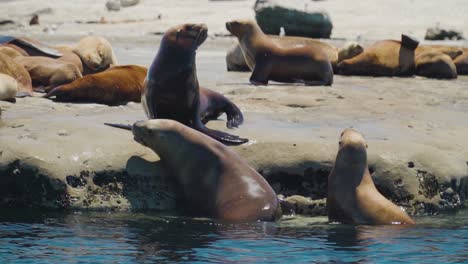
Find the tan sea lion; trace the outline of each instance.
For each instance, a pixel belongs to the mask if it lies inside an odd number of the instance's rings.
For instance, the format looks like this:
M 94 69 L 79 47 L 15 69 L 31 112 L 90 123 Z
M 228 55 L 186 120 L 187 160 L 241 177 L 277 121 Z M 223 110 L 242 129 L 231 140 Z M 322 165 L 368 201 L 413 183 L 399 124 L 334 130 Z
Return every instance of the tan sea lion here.
M 402 41 L 386 40 L 378 41 L 366 49 L 360 54 L 350 59 L 344 60 L 338 64 L 338 73 L 345 75 L 383 76 L 410 76 L 414 74 L 415 66 L 414 60 L 415 56 L 415 50 L 419 43 L 405 35 L 402 35 Z
M 81 59 L 84 65 L 83 75 L 84 74 L 96 73 L 108 69 L 112 65 L 117 65 L 117 60 L 111 45 L 106 39 L 102 37 L 92 36 L 88 36 L 81 39 L 73 48 L 73 52 L 78 55 Z
M 46 57 L 38 56 L 28 56 L 26 57 L 22 56 L 14 59 L 19 63 L 27 70 L 31 77 L 32 81 L 33 87 L 40 87 L 40 90 L 47 89 L 47 87 L 56 87 L 63 84 L 67 84 L 79 78 L 83 77 L 77 66 L 73 64 L 64 62 L 54 59 Z
M 457 78 L 457 69 L 451 57 L 441 52 L 435 51 L 426 51 L 428 52 L 420 53 L 415 57 L 416 75 L 424 76 L 429 78 L 444 79 L 453 79 Z
M 134 124 L 132 129 L 135 140 L 145 146 L 150 148 L 159 155 L 162 162 L 176 181 L 182 191 L 186 209 L 193 215 L 210 217 L 225 221 L 234 222 L 263 221 L 273 221 L 281 217 L 281 209 L 277 196 L 267 181 L 236 153 L 220 143 L 201 133 L 173 120 L 158 119 L 154 120 L 141 121 Z
M 55 97 L 55 101 L 74 102 L 88 102 L 112 105 L 126 104 L 128 102 L 140 102 L 141 98 L 141 91 L 143 87 L 144 81 L 147 71 L 145 67 L 134 65 L 126 65 L 124 66 L 116 66 L 103 72 L 87 75 L 74 81 L 71 83 L 59 86 L 50 90 L 44 97 L 47 98 Z
M 226 23 L 226 29 L 238 38 L 240 46 L 247 64 L 252 71 L 250 82 L 256 85 L 266 85 L 271 80 L 281 82 L 303 82 L 307 85 L 325 85 L 330 86 L 333 82 L 333 71 L 331 63 L 326 53 L 319 47 L 307 45 L 295 45 L 284 47 L 276 44 L 266 35 L 262 31 L 255 21 L 248 20 L 237 20 Z
M 14 78 L 18 83 L 18 88 L 16 97 L 32 96 L 33 91 L 32 86 L 32 81 L 30 76 L 26 69 L 12 58 L 4 54 L 0 53 L 0 73 L 8 75 Z
M 345 129 L 340 136 L 339 149 L 334 166 L 328 178 L 328 193 L 327 204 L 329 221 L 334 222 L 339 222 L 347 224 L 370 224 L 374 225 L 385 224 L 414 224 L 414 221 L 402 210 L 378 192 L 373 182 L 368 168 L 367 157 L 367 144 L 365 139 L 358 131 L 351 129 Z
M 53 46 L 63 54 L 64 55 L 56 59 L 59 61 L 74 64 L 79 70 L 83 75 L 84 72 L 84 68 L 83 63 L 81 59 L 77 54 L 73 52 L 73 48 L 72 47 L 64 46 Z M 91 70 L 87 70 L 88 73 Z
M 454 59 L 463 53 L 463 49 L 459 47 L 442 45 L 421 45 L 417 47 L 415 51 L 415 55 L 416 57 L 424 53 L 431 52 L 439 52 L 447 55 L 452 59 Z
M 468 75 L 468 48 L 463 48 L 463 54 L 462 54 L 454 59 L 454 63 L 455 63 L 457 69 L 457 73 L 460 75 Z
M 0 53 L 5 55 L 13 59 L 18 58 L 16 57 L 21 57 L 24 55 L 17 50 L 9 46 L 3 45 L 4 46 L 0 46 Z
M 0 100 L 11 102 L 16 102 L 15 96 L 16 96 L 18 85 L 17 81 L 12 77 L 8 75 L 1 73 L 0 74 Z
M 201 93 L 197 77 L 196 66 L 195 62 L 197 49 L 207 38 L 207 27 L 203 24 L 184 24 L 168 29 L 163 37 L 157 54 L 148 72 L 142 96 L 142 105 L 149 119 L 170 119 L 178 121 L 186 125 L 210 136 L 226 144 L 241 144 L 249 141 L 233 135 L 205 127 L 200 117 L 203 111 L 204 105 L 208 107 L 214 105 L 205 103 L 201 95 L 205 94 L 210 98 L 209 103 L 213 97 L 205 93 Z M 232 104 L 231 107 L 232 114 L 228 116 L 228 122 L 235 126 L 242 123 L 241 113 L 239 109 Z M 219 102 L 227 102 L 218 96 Z

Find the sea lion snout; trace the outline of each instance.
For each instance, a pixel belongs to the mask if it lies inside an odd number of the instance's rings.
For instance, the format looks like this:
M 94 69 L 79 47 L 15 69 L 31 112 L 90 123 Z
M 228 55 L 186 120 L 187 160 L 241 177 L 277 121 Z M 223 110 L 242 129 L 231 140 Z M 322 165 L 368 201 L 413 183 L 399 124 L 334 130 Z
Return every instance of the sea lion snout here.
M 349 148 L 354 148 L 359 149 L 363 147 L 367 148 L 367 143 L 363 135 L 359 132 L 358 131 L 351 128 L 346 128 L 342 133 L 340 137 L 340 141 L 339 142 L 340 148 L 348 147 Z

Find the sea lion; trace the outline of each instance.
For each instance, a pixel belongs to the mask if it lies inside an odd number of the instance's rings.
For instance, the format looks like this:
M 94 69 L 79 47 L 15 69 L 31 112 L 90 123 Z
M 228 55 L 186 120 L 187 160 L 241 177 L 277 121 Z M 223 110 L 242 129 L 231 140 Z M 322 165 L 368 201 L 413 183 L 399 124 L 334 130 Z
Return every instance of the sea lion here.
M 71 83 L 59 86 L 50 90 L 44 97 L 47 98 L 55 97 L 55 101 L 74 102 L 88 102 L 112 105 L 126 104 L 131 101 L 136 102 L 140 102 L 141 98 L 141 91 L 143 87 L 144 81 L 147 71 L 145 67 L 134 65 L 127 65 L 123 66 L 116 66 L 103 72 L 87 75 L 74 81 Z
M 363 52 L 363 47 L 355 42 L 346 43 L 342 48 L 337 48 L 327 43 L 313 39 L 304 37 L 282 36 L 267 35 L 273 42 L 280 46 L 287 48 L 288 46 L 301 45 L 307 45 L 319 47 L 321 49 L 326 53 L 332 65 L 334 71 L 336 74 L 338 63 L 342 61 L 356 56 Z M 251 71 L 247 64 L 238 43 L 237 42 L 227 53 L 226 57 L 227 71 Z
M 24 55 L 17 50 L 9 46 L 3 45 L 4 46 L 0 46 L 0 53 L 5 55 L 13 59 L 16 59 L 17 57 L 21 57 Z
M 370 224 L 374 225 L 383 224 L 413 224 L 414 222 L 406 213 L 378 192 L 373 182 L 368 168 L 367 157 L 367 143 L 363 136 L 357 131 L 353 129 L 345 129 L 340 136 L 339 149 L 334 166 L 328 177 L 328 193 L 327 204 L 329 221 L 334 222 L 341 222 L 347 224 Z
M 273 221 L 281 217 L 281 209 L 277 196 L 267 181 L 236 153 L 215 140 L 178 122 L 172 120 L 158 119 L 156 120 L 141 121 L 134 124 L 132 129 L 135 140 L 143 145 L 152 149 L 160 157 L 162 162 L 176 181 L 182 191 L 183 197 L 186 204 L 185 208 L 193 215 L 198 216 L 212 217 L 220 220 L 232 222 L 263 221 Z
M 39 91 L 45 89 L 48 90 L 48 88 L 56 87 L 63 84 L 67 84 L 79 78 L 83 77 L 77 66 L 73 64 L 64 62 L 54 59 L 46 57 L 38 56 L 28 56 L 26 57 L 22 56 L 14 59 L 19 63 L 27 70 L 31 77 L 33 86 L 35 91 L 38 91 L 35 87 L 40 87 Z
M 30 39 L 25 37 L 20 38 L 11 36 L 0 36 L 0 44 L 7 45 L 10 47 L 14 48 L 24 55 L 25 54 L 32 56 L 42 56 L 54 58 L 57 58 L 63 55 L 57 50 L 50 46 L 39 41 Z
M 463 54 L 462 54 L 454 59 L 454 62 L 456 66 L 458 75 L 468 75 L 468 48 L 464 48 L 463 50 Z
M 276 44 L 266 35 L 262 31 L 255 21 L 248 20 L 237 20 L 226 23 L 226 29 L 238 38 L 240 46 L 247 64 L 252 71 L 250 82 L 255 85 L 267 85 L 269 80 L 281 82 L 303 82 L 307 85 L 325 85 L 330 86 L 333 82 L 333 71 L 331 63 L 326 53 L 319 46 L 301 45 L 295 45 L 284 47 Z
M 64 55 L 56 59 L 59 61 L 74 64 L 79 70 L 83 75 L 84 71 L 85 73 L 83 63 L 80 57 L 73 51 L 74 49 L 73 47 L 65 46 L 55 46 L 53 47 L 60 51 L 60 52 Z M 86 72 L 90 72 L 90 70 L 86 70 Z
M 90 74 L 100 72 L 107 69 L 112 65 L 117 65 L 117 60 L 111 45 L 105 38 L 96 36 L 88 36 L 83 38 L 78 42 L 76 46 L 72 47 L 74 53 L 78 55 L 81 59 L 84 67 L 83 74 Z
M 199 85 L 197 77 L 195 61 L 197 48 L 206 40 L 208 28 L 203 24 L 184 24 L 168 29 L 163 37 L 157 54 L 148 71 L 142 95 L 142 105 L 147 116 L 151 119 L 173 119 L 210 136 L 226 144 L 241 144 L 249 141 L 220 131 L 211 130 L 205 127 L 200 118 L 200 106 L 201 102 Z M 231 118 L 228 114 L 228 123 L 238 124 L 241 120 L 233 120 L 232 117 L 241 116 L 240 112 L 236 107 Z
M 18 83 L 18 87 L 16 97 L 32 96 L 33 91 L 32 86 L 32 81 L 30 76 L 26 69 L 12 58 L 4 54 L 0 53 L 0 73 L 8 75 L 14 78 Z
M 416 73 L 417 75 L 424 76 L 429 78 L 444 79 L 453 79 L 457 78 L 457 69 L 451 57 L 441 52 L 435 51 L 430 51 L 418 54 L 415 59 Z
M 338 74 L 349 75 L 380 76 L 410 76 L 414 74 L 415 68 L 415 64 L 414 60 L 415 56 L 415 50 L 418 46 L 418 42 L 405 35 L 402 35 L 402 41 L 390 40 L 383 40 L 375 43 L 366 49 L 360 54 L 350 59 L 344 60 L 338 64 Z
M 463 49 L 459 47 L 452 46 L 438 45 L 421 45 L 416 48 L 415 52 L 415 56 L 417 57 L 422 54 L 424 53 L 431 52 L 439 52 L 447 55 L 452 59 L 454 59 L 460 55 L 463 54 Z
M 15 96 L 16 96 L 18 85 L 17 81 L 12 77 L 8 75 L 1 73 L 0 74 L 0 100 L 11 102 L 13 103 L 16 102 Z

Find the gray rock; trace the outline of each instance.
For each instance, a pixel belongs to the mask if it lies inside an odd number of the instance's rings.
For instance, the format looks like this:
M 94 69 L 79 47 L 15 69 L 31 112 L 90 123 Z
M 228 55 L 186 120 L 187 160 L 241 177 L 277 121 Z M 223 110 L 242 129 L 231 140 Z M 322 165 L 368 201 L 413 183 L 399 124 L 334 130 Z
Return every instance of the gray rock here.
M 463 40 L 464 38 L 462 33 L 454 30 L 450 30 L 442 29 L 437 26 L 436 27 L 430 28 L 427 29 L 425 37 L 425 40 Z
M 121 6 L 121 1 L 119 0 L 108 0 L 105 5 L 108 10 L 111 11 L 120 11 L 122 4 Z
M 245 59 L 243 55 L 240 47 L 239 44 L 235 44 L 235 45 L 231 47 L 228 51 L 226 55 L 226 59 L 227 71 L 234 71 L 245 72 L 250 71 L 250 69 L 247 65 Z
M 140 0 L 120 0 L 120 3 L 122 7 L 127 7 L 134 6 L 140 3 Z

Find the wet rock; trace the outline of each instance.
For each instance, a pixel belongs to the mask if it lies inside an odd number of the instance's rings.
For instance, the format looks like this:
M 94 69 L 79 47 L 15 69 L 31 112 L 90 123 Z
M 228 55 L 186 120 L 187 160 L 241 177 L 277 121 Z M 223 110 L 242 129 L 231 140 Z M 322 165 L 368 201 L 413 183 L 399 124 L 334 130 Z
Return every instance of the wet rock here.
M 265 34 L 279 35 L 283 28 L 285 36 L 301 36 L 315 38 L 330 38 L 333 26 L 328 13 L 321 11 L 311 11 L 307 3 L 304 4 L 291 1 L 257 0 L 254 7 L 257 22 Z
M 450 30 L 442 29 L 437 26 L 436 27 L 430 28 L 427 29 L 425 37 L 425 40 L 463 40 L 464 38 L 462 33 L 455 30 Z
M 294 214 L 309 216 L 323 216 L 327 215 L 326 199 L 314 200 L 301 196 L 297 195 L 293 195 L 284 199 L 285 203 L 289 204 L 289 207 L 293 209 Z

